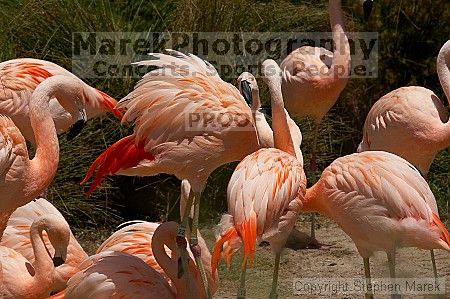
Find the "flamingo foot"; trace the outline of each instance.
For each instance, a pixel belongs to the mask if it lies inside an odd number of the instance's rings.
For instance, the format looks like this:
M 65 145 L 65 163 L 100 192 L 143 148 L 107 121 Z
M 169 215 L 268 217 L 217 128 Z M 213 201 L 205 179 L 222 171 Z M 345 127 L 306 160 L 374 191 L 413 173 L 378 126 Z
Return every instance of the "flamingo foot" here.
M 321 243 L 314 237 L 312 237 L 309 242 L 306 248 L 311 249 L 329 250 L 332 246 L 333 245 Z

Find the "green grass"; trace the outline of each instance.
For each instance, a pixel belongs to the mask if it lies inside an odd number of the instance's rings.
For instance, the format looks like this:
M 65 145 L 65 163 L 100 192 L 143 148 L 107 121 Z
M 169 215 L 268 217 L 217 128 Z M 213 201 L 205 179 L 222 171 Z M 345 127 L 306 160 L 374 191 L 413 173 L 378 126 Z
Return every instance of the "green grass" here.
M 72 32 L 95 31 L 179 31 L 246 31 L 299 32 L 330 31 L 325 1 L 275 0 L 244 1 L 232 0 L 127 1 L 55 0 L 9 0 L 0 2 L 0 61 L 26 56 L 50 60 L 70 69 L 71 65 Z M 450 11 L 446 9 L 447 1 L 443 0 L 434 1 L 430 0 L 393 1 L 383 0 L 375 3 L 371 21 L 366 25 L 350 6 L 357 6 L 351 1 L 344 1 L 346 16 L 346 27 L 348 31 L 378 31 L 380 36 L 379 51 L 379 77 L 372 79 L 351 79 L 336 105 L 326 117 L 320 129 L 319 156 L 319 167 L 324 168 L 337 157 L 354 152 L 361 139 L 361 130 L 367 113 L 373 103 L 381 96 L 391 90 L 406 85 L 422 85 L 432 90 L 443 99 L 443 94 L 435 70 L 435 59 L 441 45 L 448 39 L 450 31 Z M 92 160 L 108 146 L 131 131 L 110 117 L 90 122 L 81 135 L 71 142 L 61 139 L 61 161 L 57 176 L 50 189 L 50 198 L 63 212 L 74 226 L 81 227 L 95 225 L 99 227 L 115 224 L 120 220 L 138 218 L 152 220 L 178 219 L 179 182 L 175 178 L 165 175 L 149 178 L 137 178 L 115 177 L 106 179 L 105 184 L 89 198 L 85 198 L 79 183 Z M 202 219 L 206 222 L 216 222 L 219 216 L 226 208 L 226 189 L 228 180 L 233 170 L 234 164 L 222 167 L 213 173 L 204 192 Z M 449 219 L 448 199 L 450 194 L 450 154 L 448 149 L 438 154 L 432 166 L 428 180 L 439 204 L 441 217 Z M 136 79 L 125 78 L 111 80 L 99 79 L 87 82 L 119 99 L 131 91 Z M 304 136 L 303 150 L 307 166 L 311 147 L 311 123 L 307 120 L 298 120 Z M 269 102 L 265 86 L 262 90 L 263 103 Z

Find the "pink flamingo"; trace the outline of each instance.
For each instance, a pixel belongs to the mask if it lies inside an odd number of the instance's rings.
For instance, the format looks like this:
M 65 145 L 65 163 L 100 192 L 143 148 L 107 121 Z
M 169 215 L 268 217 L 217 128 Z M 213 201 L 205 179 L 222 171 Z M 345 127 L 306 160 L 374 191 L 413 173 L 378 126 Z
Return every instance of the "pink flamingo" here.
M 153 234 L 152 251 L 157 262 L 171 280 L 176 290 L 169 285 L 164 277 L 137 257 L 123 252 L 106 251 L 92 256 L 80 265 L 80 271 L 69 280 L 67 289 L 50 298 L 62 298 L 68 299 L 75 298 L 109 298 L 113 299 L 124 298 L 178 298 L 182 299 L 189 298 L 207 298 L 203 287 L 199 272 L 191 258 L 189 264 L 189 273 L 192 278 L 186 285 L 186 278 L 178 278 L 178 259 L 180 255 L 175 241 L 177 233 L 178 225 L 174 222 L 167 222 L 159 225 Z M 165 250 L 165 245 L 172 251 L 171 257 Z
M 281 91 L 281 71 L 276 63 L 272 60 L 266 60 L 262 66 L 262 74 L 271 94 L 274 136 L 274 148 L 267 148 L 261 149 L 245 157 L 238 165 L 230 180 L 227 191 L 228 199 L 228 214 L 224 215 L 221 222 L 221 234 L 214 247 L 212 261 L 213 273 L 216 269 L 221 253 L 222 245 L 227 242 L 224 256 L 229 264 L 232 255 L 243 242 L 244 246 L 244 256 L 238 298 L 245 298 L 245 275 L 248 258 L 252 264 L 256 241 L 268 241 L 275 255 L 275 263 L 272 288 L 270 298 L 277 298 L 277 285 L 280 255 L 289 234 L 295 223 L 302 206 L 298 195 L 306 191 L 306 179 L 303 169 L 302 163 L 297 160 L 296 151 L 299 147 L 292 138 L 290 133 L 286 111 L 284 109 Z
M 286 108 L 292 115 L 303 117 L 310 116 L 314 121 L 313 145 L 310 162 L 310 167 L 312 183 L 316 181 L 317 164 L 316 161 L 316 152 L 318 132 L 319 125 L 324 116 L 335 103 L 348 82 L 349 71 L 351 60 L 348 39 L 345 33 L 342 9 L 340 0 L 329 0 L 329 4 L 328 8 L 332 32 L 332 36 L 334 47 L 334 53 L 320 47 L 303 46 L 290 53 L 281 63 L 282 75 L 282 92 Z M 317 248 L 322 245 L 315 239 L 315 215 L 312 213 L 311 222 L 311 238 L 309 246 Z M 369 8 L 364 4 L 365 11 Z
M 69 226 L 64 218 L 58 210 L 49 202 L 43 198 L 38 198 L 15 210 L 9 219 L 7 225 L 0 242 L 0 246 L 8 247 L 20 254 L 26 259 L 32 263 L 35 261 L 35 257 L 30 234 L 30 228 L 34 220 L 46 215 L 51 214 L 58 218 L 60 222 L 64 222 L 67 227 Z M 64 289 L 69 278 L 73 276 L 78 270 L 78 265 L 88 257 L 84 250 L 77 241 L 70 230 L 70 238 L 67 250 L 67 256 L 65 263 L 55 268 L 53 283 L 51 291 L 54 293 Z M 54 255 L 55 251 L 46 232 L 42 232 L 42 238 L 46 247 L 50 254 Z
M 164 277 L 172 285 L 171 281 L 166 275 L 164 271 L 157 262 L 151 248 L 153 234 L 160 224 L 156 223 L 141 221 L 132 221 L 124 224 L 125 226 L 115 232 L 105 241 L 98 248 L 97 253 L 104 251 L 116 251 L 125 252 L 140 258 L 148 265 L 154 269 Z M 201 257 L 204 265 L 209 288 L 213 294 L 217 289 L 217 270 L 213 273 L 211 269 L 211 255 L 205 242 L 199 231 L 198 233 L 198 241 L 202 253 Z M 187 180 L 183 180 L 181 186 L 181 193 L 180 212 L 184 212 L 190 192 L 190 186 Z M 170 250 L 166 247 L 166 252 L 170 257 L 171 253 Z M 193 253 L 188 249 L 189 256 L 193 259 Z
M 437 152 L 444 148 L 450 146 L 450 125 L 446 108 L 439 99 L 431 90 L 417 86 L 410 86 L 397 89 L 383 96 L 373 105 L 366 119 L 363 130 L 363 138 L 357 151 L 379 150 L 387 151 L 398 155 L 406 159 L 419 169 L 423 175 L 426 175 Z M 450 98 L 450 41 L 447 41 L 442 47 L 438 55 L 436 64 L 438 76 L 448 102 Z
M 85 121 L 85 112 L 81 108 L 84 104 L 83 90 L 80 81 L 66 76 L 54 76 L 47 79 L 38 86 L 33 93 L 29 106 L 29 112 L 30 122 L 34 132 L 36 144 L 36 150 L 34 158 L 30 160 L 28 155 L 26 143 L 18 128 L 9 117 L 0 116 L 0 163 L 2 171 L 0 187 L 0 237 L 6 227 L 8 218 L 15 209 L 27 203 L 38 196 L 51 182 L 56 172 L 59 159 L 59 146 L 55 126 L 49 111 L 49 103 L 52 97 L 56 97 L 67 111 L 71 111 L 73 115 L 79 114 L 76 118 Z
M 146 74 L 131 93 L 119 102 L 117 108 L 128 108 L 123 121 L 135 123 L 133 134 L 122 139 L 111 146 L 95 160 L 89 169 L 83 182 L 87 181 L 97 169 L 96 176 L 88 192 L 92 192 L 100 183 L 103 177 L 109 174 L 148 176 L 164 173 L 173 174 L 181 180 L 188 179 L 193 191 L 189 197 L 186 211 L 190 211 L 191 205 L 195 207 L 191 230 L 190 245 L 206 285 L 206 280 L 197 243 L 198 212 L 201 193 L 211 172 L 223 164 L 240 160 L 248 154 L 264 146 L 258 138 L 252 112 L 239 92 L 233 85 L 226 83 L 220 78 L 212 65 L 191 54 L 187 55 L 169 50 L 167 54 L 150 54 L 158 60 L 143 61 L 139 65 L 152 65 L 159 68 Z M 188 217 L 182 217 L 179 234 L 180 248 L 183 244 Z
M 368 283 L 370 283 L 370 276 L 369 257 L 376 251 L 383 251 L 387 253 L 391 277 L 395 278 L 395 252 L 398 247 L 417 247 L 423 249 L 439 249 L 450 250 L 450 235 L 436 213 L 435 200 L 430 188 L 417 169 L 404 159 L 388 152 L 375 151 L 361 152 L 336 159 L 332 164 L 325 169 L 317 183 L 307 190 L 303 203 L 303 210 L 308 211 L 317 211 L 333 219 L 354 242 L 364 261 L 365 275 Z M 372 297 L 369 293 L 365 297 Z
M 32 93 L 41 82 L 47 78 L 57 75 L 62 75 L 79 80 L 82 88 L 82 92 L 86 102 L 85 107 L 88 119 L 97 117 L 109 111 L 121 119 L 122 116 L 120 112 L 114 108 L 117 102 L 108 95 L 86 84 L 70 72 L 63 68 L 53 63 L 42 60 L 27 58 L 10 60 L 0 63 L 0 114 L 8 115 L 13 121 L 22 133 L 25 139 L 35 144 L 33 131 L 29 117 L 29 107 Z M 58 134 L 66 131 L 78 120 L 54 98 L 51 98 L 49 106 L 49 110 L 53 119 Z M 73 131 L 68 137 L 73 137 L 76 132 Z
M 29 299 L 40 299 L 47 298 L 51 293 L 53 278 L 53 272 L 56 266 L 60 265 L 66 258 L 70 235 L 70 229 L 66 222 L 62 222 L 60 218 L 52 214 L 48 214 L 36 219 L 31 226 L 29 231 L 33 250 L 34 261 L 31 262 L 19 253 L 11 248 L 0 246 L 0 297 L 6 299 L 26 298 Z M 52 245 L 55 249 L 55 254 L 53 260 L 46 248 L 42 238 L 45 230 Z

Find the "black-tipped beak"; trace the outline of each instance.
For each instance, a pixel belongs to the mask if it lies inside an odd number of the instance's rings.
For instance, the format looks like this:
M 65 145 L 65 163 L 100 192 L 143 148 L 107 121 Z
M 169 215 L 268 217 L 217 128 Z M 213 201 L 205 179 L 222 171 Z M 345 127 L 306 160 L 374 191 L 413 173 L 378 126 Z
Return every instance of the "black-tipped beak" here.
M 272 115 L 272 111 L 271 106 L 263 106 L 259 109 L 266 117 L 270 117 L 271 119 Z
M 84 108 L 80 108 L 82 109 L 79 109 L 77 117 L 74 119 L 76 120 L 75 122 L 69 130 L 68 134 L 67 135 L 67 140 L 71 140 L 79 134 L 85 126 L 87 121 L 87 119 L 86 112 Z
M 54 267 L 57 267 L 65 263 L 64 259 L 58 256 L 59 257 L 53 257 L 52 261 L 53 260 Z
M 251 89 L 250 84 L 248 81 L 244 80 L 242 80 L 240 84 L 241 84 L 241 91 L 244 98 L 247 104 L 250 106 L 252 105 L 252 93 Z
M 373 4 L 373 0 L 365 0 L 363 3 L 364 19 L 367 21 L 369 18 L 372 10 Z
M 86 125 L 86 121 L 84 120 L 79 120 L 73 124 L 69 131 L 67 135 L 67 140 L 69 141 L 76 137 L 82 130 L 85 126 Z

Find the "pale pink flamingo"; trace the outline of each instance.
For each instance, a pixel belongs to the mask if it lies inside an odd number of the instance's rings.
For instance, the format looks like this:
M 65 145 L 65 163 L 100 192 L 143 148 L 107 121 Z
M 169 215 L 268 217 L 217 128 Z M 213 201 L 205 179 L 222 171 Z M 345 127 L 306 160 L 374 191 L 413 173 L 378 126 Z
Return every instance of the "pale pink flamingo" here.
M 86 102 L 85 107 L 88 119 L 97 117 L 108 111 L 112 113 L 121 119 L 122 116 L 120 112 L 114 108 L 117 102 L 107 94 L 88 85 L 82 81 L 70 72 L 54 63 L 47 61 L 29 58 L 23 58 L 10 60 L 0 63 L 0 114 L 8 115 L 14 122 L 21 132 L 25 139 L 33 143 L 35 142 L 32 128 L 29 117 L 29 106 L 32 94 L 36 87 L 45 79 L 57 75 L 64 75 L 79 80 L 82 88 L 83 96 Z M 49 104 L 49 110 L 53 119 L 58 134 L 65 132 L 76 122 L 75 116 L 62 107 L 60 103 L 53 97 Z M 74 137 L 71 133 L 70 137 Z
M 16 251 L 8 247 L 0 246 L 0 298 L 7 299 L 27 298 L 28 299 L 41 299 L 46 298 L 51 294 L 53 279 L 53 272 L 56 266 L 60 265 L 66 258 L 70 235 L 70 229 L 66 222 L 62 222 L 60 218 L 52 214 L 48 214 L 34 220 L 29 230 L 33 250 L 34 262 L 30 261 Z M 42 239 L 43 231 L 47 232 L 48 237 L 55 251 L 53 261 Z
M 125 252 L 138 257 L 168 280 L 171 285 L 171 281 L 157 262 L 151 248 L 151 244 L 154 232 L 161 224 L 143 221 L 133 221 L 123 224 L 125 226 L 115 232 L 98 247 L 97 253 L 104 251 L 116 251 Z M 212 294 L 217 290 L 217 270 L 213 275 L 211 268 L 211 255 L 205 241 L 198 231 L 198 241 L 202 253 L 201 257 L 204 265 L 209 288 Z M 190 186 L 187 180 L 182 180 L 181 189 L 180 214 L 184 212 L 190 192 Z M 188 249 L 189 256 L 193 259 L 193 253 Z M 166 248 L 167 255 L 171 255 L 170 250 Z M 194 215 L 191 213 L 190 218 Z
M 335 103 L 343 90 L 347 84 L 351 60 L 349 43 L 344 28 L 344 23 L 341 5 L 341 0 L 329 0 L 329 4 L 328 8 L 332 33 L 332 37 L 334 48 L 334 53 L 320 47 L 303 46 L 293 51 L 281 62 L 282 76 L 282 91 L 286 109 L 293 115 L 303 117 L 309 116 L 314 120 L 313 145 L 310 162 L 311 182 L 315 183 L 317 170 L 316 155 L 318 132 L 319 125 L 324 116 Z M 322 245 L 315 239 L 315 218 L 313 213 L 312 215 L 310 247 L 319 247 Z
M 34 251 L 32 245 L 32 240 L 30 237 L 30 228 L 34 220 L 39 218 L 48 214 L 54 215 L 58 218 L 60 222 L 64 222 L 69 227 L 67 222 L 59 211 L 49 202 L 43 198 L 38 198 L 15 210 L 9 219 L 7 225 L 0 242 L 0 246 L 7 247 L 15 251 L 32 263 L 35 261 Z M 78 266 L 82 261 L 88 257 L 84 250 L 77 241 L 70 230 L 70 238 L 67 250 L 67 256 L 65 263 L 55 268 L 54 273 L 54 277 L 51 291 L 52 293 L 60 291 L 64 289 L 69 278 L 73 276 L 78 270 Z M 50 241 L 46 231 L 42 232 L 42 238 L 46 247 L 50 254 L 54 254 L 55 250 Z
M 153 234 L 152 251 L 157 262 L 171 280 L 175 288 L 171 287 L 163 276 L 139 258 L 124 252 L 105 251 L 90 257 L 80 265 L 80 271 L 69 280 L 67 289 L 50 298 L 62 298 L 68 299 L 75 298 L 115 299 L 124 298 L 175 298 L 179 299 L 192 298 L 206 298 L 199 272 L 193 260 L 189 258 L 189 273 L 191 278 L 186 285 L 186 275 L 178 279 L 178 259 L 180 255 L 176 242 L 176 238 L 178 226 L 175 222 L 166 222 L 159 225 Z M 165 245 L 172 251 L 171 257 L 166 251 Z
M 223 164 L 240 160 L 248 154 L 264 146 L 258 138 L 252 112 L 239 92 L 233 85 L 226 83 L 220 78 L 212 65 L 191 54 L 187 55 L 168 49 L 168 54 L 151 54 L 156 60 L 142 61 L 139 65 L 152 65 L 158 68 L 146 74 L 131 93 L 119 102 L 117 108 L 127 108 L 123 121 L 135 123 L 133 134 L 122 139 L 111 146 L 95 160 L 89 169 L 83 182 L 85 182 L 97 171 L 96 176 L 88 192 L 92 192 L 100 183 L 104 176 L 111 174 L 138 176 L 148 176 L 164 173 L 172 174 L 182 180 L 187 179 L 193 188 L 187 206 L 187 212 L 194 205 L 194 216 L 192 222 L 190 244 L 203 278 L 205 278 L 197 243 L 198 210 L 201 193 L 211 172 Z M 179 231 L 180 247 L 183 241 L 188 217 L 184 217 Z
M 34 132 L 36 144 L 36 150 L 34 158 L 30 160 L 28 154 L 25 140 L 17 127 L 8 116 L 0 116 L 0 167 L 2 171 L 0 187 L 0 237 L 6 227 L 9 216 L 15 209 L 27 203 L 38 196 L 51 182 L 56 172 L 59 159 L 59 146 L 55 126 L 49 111 L 49 103 L 52 97 L 56 97 L 67 111 L 71 111 L 73 115 L 79 115 L 75 118 L 85 122 L 85 113 L 83 108 L 84 102 L 84 96 L 81 81 L 65 76 L 53 76 L 41 83 L 34 91 L 29 104 L 29 118 Z
M 420 170 L 426 176 L 437 152 L 450 146 L 450 125 L 446 108 L 432 90 L 417 86 L 410 86 L 397 89 L 381 97 L 372 107 L 367 116 L 363 130 L 363 138 L 358 148 L 358 152 L 369 150 L 382 150 L 396 154 L 406 159 Z M 450 40 L 442 46 L 437 58 L 436 66 L 439 79 L 448 103 L 450 99 Z
M 277 298 L 277 285 L 280 255 L 289 234 L 294 226 L 302 205 L 299 195 L 306 191 L 306 180 L 302 163 L 296 159 L 296 149 L 300 149 L 291 136 L 287 114 L 284 109 L 281 88 L 281 71 L 276 63 L 272 60 L 266 60 L 262 66 L 263 77 L 269 88 L 272 104 L 274 148 L 267 148 L 261 149 L 247 156 L 239 163 L 230 180 L 227 191 L 228 205 L 228 214 L 224 215 L 221 222 L 221 234 L 214 247 L 212 261 L 213 273 L 221 256 L 222 246 L 227 241 L 224 255 L 228 263 L 233 254 L 242 243 L 244 247 L 244 257 L 240 285 L 238 292 L 238 298 L 245 298 L 245 276 L 248 259 L 252 263 L 257 241 L 268 241 L 275 255 L 275 262 L 272 289 L 269 298 Z
M 332 164 L 325 169 L 317 183 L 307 190 L 303 203 L 303 210 L 308 211 L 316 211 L 332 218 L 353 241 L 364 261 L 366 279 L 370 282 L 370 276 L 369 257 L 376 251 L 385 251 L 388 256 L 391 276 L 395 278 L 395 252 L 398 247 L 415 247 L 428 250 L 437 249 L 450 250 L 450 235 L 436 213 L 437 209 L 434 197 L 428 185 L 417 169 L 407 161 L 391 153 L 379 151 L 369 151 L 357 153 L 336 159 Z M 371 297 L 369 293 L 365 296 Z

